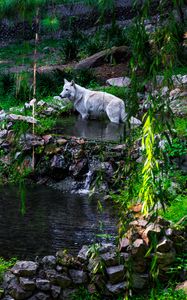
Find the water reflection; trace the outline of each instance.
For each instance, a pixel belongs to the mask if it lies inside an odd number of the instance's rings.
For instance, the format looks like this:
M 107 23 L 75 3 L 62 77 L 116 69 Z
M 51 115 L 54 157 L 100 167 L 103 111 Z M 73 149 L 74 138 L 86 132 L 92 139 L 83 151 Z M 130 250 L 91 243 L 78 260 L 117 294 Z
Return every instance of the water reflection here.
M 0 256 L 8 257 L 17 256 L 20 258 L 32 258 L 38 255 L 54 254 L 60 248 L 66 248 L 72 253 L 76 253 L 83 244 L 89 244 L 96 241 L 96 234 L 116 234 L 116 219 L 111 207 L 104 206 L 104 211 L 98 213 L 97 206 L 97 198 L 90 201 L 86 195 L 75 195 L 66 194 L 41 186 L 27 187 L 26 196 L 26 210 L 23 215 L 20 212 L 20 197 L 18 188 L 14 187 L 6 187 L 0 188 Z M 103 232 L 99 228 L 99 221 L 103 219 Z
M 62 119 L 58 119 L 57 125 L 56 128 L 61 133 L 65 135 L 80 137 L 89 138 L 87 139 L 109 140 L 118 141 L 122 140 L 124 133 L 124 124 L 116 124 L 112 123 L 107 120 L 84 120 L 79 116 L 72 116 L 70 117 L 66 117 Z

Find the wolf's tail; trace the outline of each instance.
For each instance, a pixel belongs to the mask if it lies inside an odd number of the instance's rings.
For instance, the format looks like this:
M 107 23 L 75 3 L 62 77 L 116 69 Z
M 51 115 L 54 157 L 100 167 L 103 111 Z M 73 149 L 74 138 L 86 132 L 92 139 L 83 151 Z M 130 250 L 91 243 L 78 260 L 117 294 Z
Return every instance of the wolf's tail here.
M 125 122 L 127 118 L 127 113 L 125 111 L 125 106 L 124 102 L 121 103 L 121 107 L 120 114 L 121 112 L 120 120 L 121 122 Z

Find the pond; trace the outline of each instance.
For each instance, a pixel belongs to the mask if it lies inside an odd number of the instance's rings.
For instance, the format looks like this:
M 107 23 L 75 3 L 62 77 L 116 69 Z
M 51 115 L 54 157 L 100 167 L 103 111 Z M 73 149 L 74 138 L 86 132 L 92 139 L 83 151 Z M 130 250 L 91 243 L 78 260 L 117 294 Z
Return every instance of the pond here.
M 120 141 L 123 139 L 124 133 L 124 124 L 114 124 L 107 120 L 84 120 L 79 116 L 77 116 L 73 115 L 75 116 L 63 117 L 62 119 L 58 119 L 57 123 L 55 127 L 56 132 L 62 134 L 66 136 L 70 136 L 81 137 L 86 138 L 92 140 L 113 141 Z
M 110 204 L 104 203 L 104 208 L 103 212 L 97 212 L 98 201 L 95 195 L 93 199 L 89 199 L 88 195 L 72 194 L 67 194 L 42 186 L 31 186 L 27 187 L 25 201 L 22 201 L 17 187 L 10 186 L 8 187 L 0 187 L 0 255 L 6 258 L 15 257 L 22 259 L 29 259 L 46 255 L 53 254 L 60 249 L 68 249 L 68 253 L 76 254 L 84 244 L 90 244 L 99 240 L 100 241 L 103 237 L 96 236 L 103 233 L 114 236 L 117 234 L 117 219 L 114 211 Z

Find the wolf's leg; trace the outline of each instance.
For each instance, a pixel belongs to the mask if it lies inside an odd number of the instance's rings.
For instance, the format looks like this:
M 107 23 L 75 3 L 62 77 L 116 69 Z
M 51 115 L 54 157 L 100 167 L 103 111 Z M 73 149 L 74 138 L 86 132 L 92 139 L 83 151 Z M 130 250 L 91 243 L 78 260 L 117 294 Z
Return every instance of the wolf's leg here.
M 106 113 L 111 122 L 118 124 L 120 123 L 120 108 L 118 104 L 116 106 L 116 103 L 112 103 L 112 102 L 108 104 L 106 108 Z
M 88 114 L 83 114 L 82 112 L 81 117 L 82 115 L 82 119 L 88 119 Z

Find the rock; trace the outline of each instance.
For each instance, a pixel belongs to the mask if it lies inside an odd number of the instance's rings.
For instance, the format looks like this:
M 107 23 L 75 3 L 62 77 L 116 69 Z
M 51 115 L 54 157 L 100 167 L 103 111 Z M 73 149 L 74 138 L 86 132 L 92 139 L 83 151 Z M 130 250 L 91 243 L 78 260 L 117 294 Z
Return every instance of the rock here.
M 172 251 L 164 253 L 158 252 L 157 250 L 156 254 L 157 258 L 157 262 L 159 266 L 160 269 L 162 269 L 162 268 L 171 264 L 175 261 L 176 253 L 176 252 L 173 248 Z
M 138 119 L 134 117 L 131 117 L 130 120 L 129 120 L 131 125 L 135 125 L 138 126 L 142 124 L 142 122 Z
M 20 142 L 24 147 L 26 149 L 30 149 L 30 147 L 39 146 L 43 146 L 45 142 L 44 141 L 41 137 L 34 135 L 30 133 L 28 133 L 26 134 L 21 136 L 20 141 Z
M 60 138 L 61 139 L 57 139 L 57 141 L 56 141 L 58 145 L 61 145 L 59 146 L 66 144 L 68 141 L 66 139 Z
M 70 278 L 69 277 L 65 275 L 57 274 L 55 280 L 58 285 L 62 288 L 66 288 L 70 286 L 72 282 Z
M 162 229 L 160 225 L 152 223 L 150 223 L 148 227 L 147 227 L 143 233 L 142 238 L 143 236 L 143 239 L 149 238 L 147 239 L 151 240 L 154 236 L 155 234 L 158 239 L 161 235 Z
M 45 101 L 41 100 L 37 102 L 37 106 L 42 107 L 46 106 L 47 104 Z
M 51 300 L 51 296 L 41 292 L 40 292 L 36 294 L 32 297 L 27 300 Z
M 99 253 L 102 254 L 107 252 L 112 251 L 116 249 L 115 245 L 111 243 L 102 243 L 99 249 Z
M 84 245 L 79 252 L 77 256 L 80 261 L 82 262 L 86 262 L 88 260 L 89 254 L 88 252 L 89 248 L 88 246 Z
M 180 93 L 182 91 L 178 88 L 174 88 L 176 89 L 171 90 L 169 95 L 170 97 L 175 99 Z
M 14 114 L 7 114 L 6 117 L 7 120 L 10 121 L 24 121 L 28 123 L 35 124 L 37 124 L 38 121 L 34 118 L 29 116 L 18 115 Z
M 42 263 L 43 264 L 45 269 L 55 268 L 56 264 L 56 257 L 54 256 L 45 256 L 44 258 L 43 256 Z
M 144 257 L 145 253 L 146 255 L 147 247 L 143 239 L 136 239 L 132 245 L 132 247 L 131 252 L 133 257 Z
M 106 252 L 108 253 L 101 254 L 101 257 L 103 261 L 105 266 L 109 267 L 110 266 L 114 266 L 118 264 L 119 262 L 119 257 L 116 252 Z
M 183 290 L 186 295 L 187 293 L 187 280 L 181 283 L 176 286 L 176 290 Z
M 163 253 L 170 251 L 173 245 L 173 242 L 167 238 L 165 237 L 163 237 L 161 241 L 157 244 L 156 250 L 159 252 L 163 252 L 161 253 L 165 252 Z
M 16 276 L 13 274 L 11 273 L 13 272 L 7 271 L 4 276 L 3 281 L 3 288 L 6 289 L 7 289 L 9 285 L 11 282 L 11 281 L 15 280 Z
M 64 156 L 61 154 L 57 154 L 56 156 L 55 154 L 51 160 L 51 168 L 58 169 L 65 169 L 67 168 L 67 164 L 66 164 Z
M 109 282 L 113 284 L 123 281 L 124 279 L 125 272 L 123 271 L 125 270 L 124 265 L 116 265 L 118 266 L 114 266 L 106 268 L 106 272 L 109 278 Z
M 63 297 L 61 298 L 60 296 L 60 299 L 65 300 L 69 300 L 73 297 L 71 296 L 77 292 L 77 290 L 75 289 L 64 289 L 63 292 Z
M 5 130 L 0 130 L 0 139 L 5 138 L 8 132 L 8 130 L 4 129 Z
M 50 289 L 50 281 L 45 279 L 41 279 L 40 278 L 36 279 L 36 287 L 40 290 L 45 291 L 49 291 Z
M 50 135 L 46 135 L 42 136 L 43 141 L 44 139 L 45 144 L 47 144 L 52 141 L 53 137 L 53 136 L 49 134 Z
M 15 283 L 10 287 L 9 288 L 9 293 L 14 299 L 19 300 L 25 299 L 31 296 L 32 295 L 32 291 L 27 291 L 22 288 L 19 284 Z
M 106 83 L 109 85 L 119 87 L 126 87 L 130 86 L 131 82 L 131 79 L 128 77 L 118 77 L 116 78 L 112 78 L 107 80 Z
M 106 286 L 107 290 L 111 293 L 116 295 L 122 293 L 127 287 L 127 282 L 119 282 L 121 283 L 114 284 L 108 283 Z
M 19 279 L 21 287 L 25 290 L 32 291 L 35 289 L 35 280 L 29 278 L 21 277 Z
M 83 270 L 80 270 L 70 269 L 69 272 L 71 278 L 74 284 L 81 284 L 86 283 L 88 278 L 87 277 L 86 271 L 85 273 Z
M 136 289 L 143 289 L 144 287 L 148 285 L 149 275 L 147 274 L 135 274 L 135 272 L 132 276 L 132 287 Z
M 171 225 L 171 222 L 165 219 L 160 216 L 158 216 L 156 220 L 156 222 L 157 224 L 162 226 L 167 227 Z
M 88 161 L 85 157 L 84 159 L 78 160 L 75 164 L 70 166 L 69 171 L 73 174 L 71 175 L 75 178 L 77 178 L 83 175 L 88 172 Z
M 53 107 L 49 107 L 45 109 L 41 112 L 41 113 L 48 116 L 52 116 L 52 115 L 57 113 L 57 112 Z
M 169 92 L 169 90 L 168 86 L 164 86 L 161 91 L 161 96 L 167 96 Z
M 121 252 L 125 252 L 127 248 L 130 244 L 130 243 L 129 239 L 125 238 L 123 238 L 120 240 L 120 244 L 119 248 Z
M 53 298 L 56 299 L 58 298 L 61 293 L 61 287 L 54 285 L 52 285 L 51 288 L 51 293 Z
M 47 279 L 53 284 L 54 283 L 55 284 L 57 280 L 56 281 L 57 274 L 56 270 L 52 269 L 48 269 L 50 270 L 45 270 L 45 275 L 46 279 Z
M 125 46 L 122 46 L 118 47 L 112 47 L 111 49 L 107 49 L 99 52 L 79 62 L 75 67 L 75 69 L 79 70 L 84 69 L 88 69 L 100 66 L 106 63 L 106 61 L 110 61 L 112 56 L 112 58 L 116 63 L 119 62 L 126 60 L 130 53 L 129 50 L 129 48 Z
M 10 270 L 14 275 L 26 277 L 31 277 L 35 275 L 38 268 L 38 264 L 32 261 L 18 261 Z

